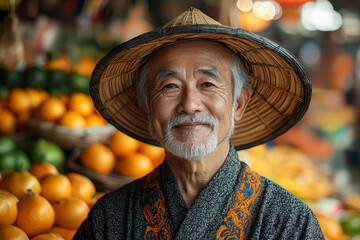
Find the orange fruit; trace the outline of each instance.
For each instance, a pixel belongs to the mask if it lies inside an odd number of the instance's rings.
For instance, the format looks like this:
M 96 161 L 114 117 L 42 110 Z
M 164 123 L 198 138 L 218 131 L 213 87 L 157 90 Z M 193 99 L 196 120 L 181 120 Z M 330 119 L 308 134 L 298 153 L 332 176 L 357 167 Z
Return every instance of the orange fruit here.
M 103 192 L 96 192 L 92 197 L 90 200 L 90 203 L 88 203 L 89 207 L 92 208 L 98 200 L 99 199 L 106 194 Z
M 16 226 L 7 224 L 1 224 L 0 227 L 0 239 L 5 240 L 29 240 L 29 239 L 26 233 L 20 228 Z
M 1 190 L 0 191 L 0 224 L 12 224 L 15 222 L 17 215 L 17 206 L 18 198 L 14 195 L 7 191 Z
M 8 106 L 11 111 L 15 113 L 29 112 L 31 108 L 31 100 L 28 94 L 24 89 L 18 88 L 14 88 L 9 91 L 8 100 Z
M 62 70 L 67 73 L 69 73 L 71 69 L 71 60 L 69 56 L 65 54 L 61 54 L 56 58 L 50 61 L 48 61 L 45 67 L 45 70 L 51 71 L 52 70 Z
M 15 133 L 17 124 L 16 118 L 14 114 L 10 111 L 7 109 L 3 108 L 0 113 L 0 120 L 1 118 L 0 125 L 0 134 L 9 135 Z
M 88 204 L 90 203 L 91 199 L 96 192 L 96 189 L 94 183 L 87 177 L 81 174 L 79 174 L 74 172 L 70 172 L 65 176 L 67 176 L 71 183 L 72 187 L 72 196 L 79 198 L 86 202 Z
M 65 175 L 61 174 L 56 174 L 58 175 L 48 175 L 43 177 L 40 181 L 40 182 L 42 189 L 42 196 L 46 198 L 48 201 L 53 202 L 57 199 L 61 199 L 63 198 L 70 197 L 72 194 L 72 187 L 70 181 Z
M 46 162 L 42 163 L 33 163 L 28 171 L 33 175 L 39 180 L 41 180 L 44 176 L 49 175 L 55 175 L 59 173 L 56 167 L 49 163 Z
M 151 159 L 153 162 L 154 168 L 155 168 L 160 165 L 163 161 L 165 157 L 165 152 L 164 148 L 160 147 L 159 147 L 142 142 L 140 142 L 139 150 L 138 150 L 139 152 L 144 154 L 151 158 Z
M 117 159 L 115 165 L 115 172 L 119 174 L 119 175 L 131 177 L 136 178 L 140 178 L 151 172 L 153 169 L 153 165 L 152 161 L 149 157 L 144 154 L 140 153 L 135 153 L 124 157 L 118 158 Z
M 78 198 L 74 197 L 69 197 L 63 199 L 57 200 L 53 203 L 52 204 L 53 207 L 55 212 L 55 224 L 62 227 L 75 230 L 78 229 L 82 222 L 84 221 L 88 214 L 89 210 L 90 210 L 88 205 L 82 200 Z
M 18 207 L 18 216 L 16 221 L 16 225 L 25 231 L 28 236 L 33 236 L 45 232 L 49 231 L 53 225 L 55 220 L 55 212 L 49 201 L 44 198 L 44 197 L 29 190 L 28 194 L 24 197 L 19 200 Z
M 59 125 L 71 128 L 82 128 L 86 127 L 86 123 L 87 125 L 85 118 L 80 113 L 73 111 L 68 111 L 59 119 L 58 123 Z
M 88 77 L 91 77 L 92 72 L 94 69 L 96 65 L 96 61 L 93 59 L 89 57 L 82 57 L 79 62 L 75 64 L 72 68 L 72 71 Z
M 56 233 L 60 235 L 66 240 L 72 240 L 76 232 L 76 230 L 64 228 L 59 226 L 53 226 L 50 230 L 50 232 Z
M 102 174 L 106 174 L 110 173 L 114 169 L 115 163 L 115 156 L 111 149 L 106 146 L 103 144 L 98 143 L 94 143 L 85 148 L 82 152 L 80 156 L 80 160 L 83 165 L 84 166 L 89 169 L 95 172 Z
M 104 118 L 99 115 L 95 113 L 93 113 L 89 115 L 86 118 L 87 126 L 101 126 L 107 124 L 107 122 Z
M 88 95 L 78 92 L 74 93 L 69 96 L 68 106 L 69 110 L 77 112 L 84 116 L 87 116 L 93 113 L 94 113 L 94 108 L 92 100 Z
M 23 170 L 24 171 L 15 171 L 11 172 L 4 176 L 4 177 L 0 183 L 0 189 L 2 189 L 8 191 L 14 195 L 19 199 L 27 195 L 28 191 L 28 189 L 31 189 L 34 193 L 38 193 L 37 194 L 41 192 L 41 187 L 40 183 L 36 177 L 31 174 L 27 171 Z
M 110 137 L 108 145 L 113 152 L 114 152 L 117 157 L 121 157 L 134 153 L 138 150 L 140 142 L 137 140 L 119 131 L 117 131 Z
M 37 115 L 38 115 L 39 120 L 43 121 L 47 121 L 50 122 L 55 121 L 61 118 L 65 113 L 67 111 L 66 106 L 59 98 L 53 97 L 49 97 L 51 98 L 46 99 L 39 107 Z
M 24 89 L 27 93 L 30 99 L 30 101 L 31 109 L 35 109 L 39 107 L 43 101 L 44 102 L 49 96 L 49 93 L 46 91 L 41 89 L 37 89 L 30 87 L 28 87 Z
M 41 233 L 39 234 L 38 234 L 32 238 L 30 239 L 33 240 L 64 240 L 64 239 L 61 235 L 54 233 Z

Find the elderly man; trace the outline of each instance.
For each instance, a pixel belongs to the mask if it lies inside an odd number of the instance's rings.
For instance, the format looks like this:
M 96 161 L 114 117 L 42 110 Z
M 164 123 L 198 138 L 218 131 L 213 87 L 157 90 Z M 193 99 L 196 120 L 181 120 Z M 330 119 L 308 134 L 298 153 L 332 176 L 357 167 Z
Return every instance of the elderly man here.
M 274 55 L 280 48 L 276 45 L 269 46 L 269 40 L 255 41 L 254 35 L 246 32 L 238 33 L 236 29 L 220 25 L 197 10 L 192 7 L 162 30 L 149 33 L 130 41 L 107 55 L 98 65 L 92 77 L 91 93 L 97 108 L 109 122 L 130 135 L 146 142 L 164 146 L 167 155 L 163 164 L 148 175 L 106 195 L 97 202 L 73 239 L 324 239 L 315 216 L 305 203 L 278 185 L 254 172 L 244 163 L 239 160 L 236 150 L 254 146 L 272 139 L 288 129 L 302 117 L 309 103 L 309 86 L 302 68 L 295 59 L 283 61 L 291 56 L 287 52 Z M 204 19 L 205 24 L 196 22 L 200 19 Z M 250 39 L 254 45 L 249 49 Z M 240 135 L 244 132 L 252 136 Z M 269 53 L 262 56 L 261 51 Z M 233 43 L 241 39 L 242 43 Z M 141 116 L 147 116 L 147 121 Z

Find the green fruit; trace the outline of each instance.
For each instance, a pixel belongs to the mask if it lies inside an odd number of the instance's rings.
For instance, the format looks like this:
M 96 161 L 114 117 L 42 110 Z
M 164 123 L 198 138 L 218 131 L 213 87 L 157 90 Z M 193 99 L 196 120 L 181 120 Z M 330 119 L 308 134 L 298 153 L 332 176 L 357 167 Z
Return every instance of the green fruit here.
M 31 167 L 31 163 L 28 157 L 23 151 L 19 150 L 14 150 L 16 151 L 9 152 L 5 154 L 0 157 L 0 169 L 5 170 L 16 171 L 23 170 L 27 170 Z
M 17 149 L 17 145 L 16 141 L 12 138 L 7 136 L 0 136 L 0 156 L 1 156 L 9 152 L 15 151 Z
M 17 140 L 17 149 L 24 151 L 26 154 L 30 156 L 30 153 L 33 147 L 34 142 L 39 138 L 32 136 L 26 136 L 22 138 Z
M 71 93 L 76 92 L 81 92 L 87 94 L 89 93 L 89 86 L 90 80 L 88 77 L 81 75 L 77 73 L 71 73 L 69 76 L 67 83 L 67 85 Z
M 24 85 L 23 72 L 19 70 L 7 71 L 9 70 L 4 70 L 3 79 L 3 81 L 4 85 L 10 89 L 15 88 L 20 88 L 24 87 Z
M 9 88 L 4 85 L 0 84 L 0 99 L 3 99 L 7 98 L 9 92 Z
M 39 67 L 33 67 L 29 69 L 28 69 L 26 73 L 27 86 L 35 88 L 47 89 L 48 87 L 48 80 L 46 72 L 41 68 Z
M 58 170 L 62 170 L 64 166 L 66 159 L 65 155 L 63 151 L 59 146 L 52 142 L 44 139 L 40 139 L 36 140 L 30 153 L 30 158 L 33 163 L 45 163 L 43 162 L 49 163 L 55 166 Z
M 67 74 L 62 70 L 52 70 L 47 73 L 47 74 L 49 82 L 49 86 L 48 84 L 49 89 L 54 89 L 61 88 L 65 86 L 67 82 Z
M 343 229 L 346 234 L 352 236 L 359 235 L 360 233 L 360 216 L 357 215 L 351 212 L 346 212 L 340 219 L 340 223 Z

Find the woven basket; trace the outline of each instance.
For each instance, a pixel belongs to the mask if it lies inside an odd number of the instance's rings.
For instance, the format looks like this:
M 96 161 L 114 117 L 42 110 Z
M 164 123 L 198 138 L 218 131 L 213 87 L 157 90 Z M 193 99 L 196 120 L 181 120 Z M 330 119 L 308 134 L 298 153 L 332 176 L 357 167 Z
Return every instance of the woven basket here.
M 77 148 L 73 150 L 73 151 L 67 162 L 69 170 L 77 172 L 85 175 L 91 179 L 95 185 L 96 189 L 99 191 L 104 191 L 104 192 L 116 190 L 116 189 L 121 187 L 128 183 L 129 183 L 135 180 L 134 178 L 127 177 L 112 173 L 106 175 L 104 174 L 100 174 L 86 168 L 80 163 L 80 154 L 82 150 L 82 148 Z
M 93 143 L 99 142 L 103 143 L 107 143 L 108 139 L 114 134 L 116 130 L 113 126 L 109 124 L 101 126 L 81 128 L 70 128 L 49 123 L 45 122 L 41 122 L 31 118 L 28 122 L 28 126 L 30 131 L 34 134 L 44 138 L 52 141 L 58 145 L 65 150 L 71 150 L 78 147 L 85 147 Z

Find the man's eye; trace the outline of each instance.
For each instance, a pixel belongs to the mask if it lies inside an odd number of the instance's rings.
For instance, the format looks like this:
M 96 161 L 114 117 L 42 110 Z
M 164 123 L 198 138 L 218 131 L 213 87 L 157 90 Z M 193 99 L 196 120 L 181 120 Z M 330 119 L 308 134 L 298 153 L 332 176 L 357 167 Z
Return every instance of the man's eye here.
M 174 88 L 177 86 L 174 84 L 168 84 L 164 85 L 164 88 Z
M 215 85 L 209 82 L 205 82 L 201 85 L 205 87 L 211 87 L 215 86 Z

